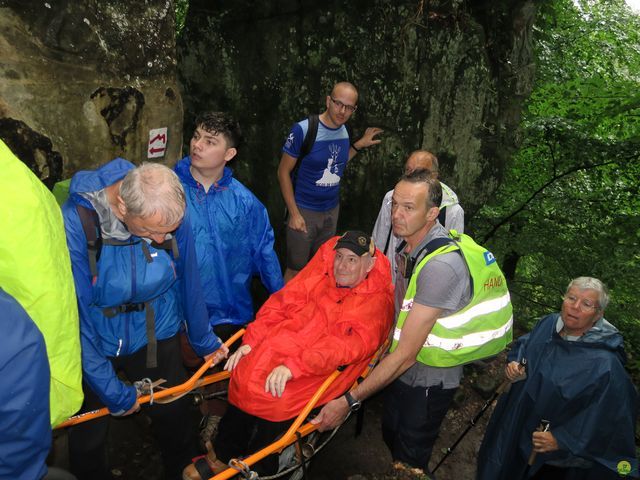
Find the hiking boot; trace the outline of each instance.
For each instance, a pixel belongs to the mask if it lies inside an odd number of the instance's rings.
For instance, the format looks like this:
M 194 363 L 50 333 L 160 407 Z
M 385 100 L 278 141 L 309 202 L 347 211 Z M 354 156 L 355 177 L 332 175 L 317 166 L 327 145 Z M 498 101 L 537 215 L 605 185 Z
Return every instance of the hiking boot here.
M 184 468 L 182 475 L 182 480 L 206 480 L 220 473 L 228 468 L 228 465 L 218 459 L 212 449 L 207 454 L 193 459 L 193 463 Z

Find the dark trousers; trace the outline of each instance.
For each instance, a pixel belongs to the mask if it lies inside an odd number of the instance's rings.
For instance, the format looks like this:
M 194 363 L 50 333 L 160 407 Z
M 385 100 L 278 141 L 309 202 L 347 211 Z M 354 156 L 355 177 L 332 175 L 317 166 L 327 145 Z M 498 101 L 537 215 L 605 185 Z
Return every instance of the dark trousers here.
M 189 405 L 187 396 L 168 404 L 158 404 L 143 407 L 143 411 L 152 419 L 152 433 L 160 446 L 166 479 L 181 479 L 182 470 L 198 452 L 195 433 L 188 410 Z M 69 428 L 69 448 L 71 472 L 81 480 L 94 480 L 111 479 L 106 443 L 110 420 L 118 421 L 109 417 L 103 417 Z M 177 335 L 172 338 L 158 341 L 157 348 L 158 367 L 150 369 L 146 367 L 146 347 L 131 355 L 110 359 L 115 369 L 123 371 L 128 379 L 132 381 L 148 378 L 155 380 L 162 378 L 168 380 L 163 386 L 173 386 L 184 382 L 187 377 L 182 364 L 179 339 Z M 83 404 L 83 411 L 99 409 L 102 405 L 99 399 L 88 386 L 84 383 L 85 400 Z
M 385 395 L 382 424 L 383 439 L 390 451 L 393 459 L 428 472 L 428 463 L 443 420 L 457 389 L 444 389 L 440 386 L 427 388 L 423 387 L 412 387 L 397 380 L 388 387 Z
M 273 422 L 259 418 L 244 412 L 233 405 L 229 403 L 227 411 L 221 420 L 218 433 L 214 442 L 214 448 L 217 458 L 227 464 L 230 459 L 243 457 L 256 452 L 269 445 L 288 429 L 294 421 Z M 272 454 L 256 464 L 253 469 L 261 476 L 277 474 L 279 458 L 277 454 Z

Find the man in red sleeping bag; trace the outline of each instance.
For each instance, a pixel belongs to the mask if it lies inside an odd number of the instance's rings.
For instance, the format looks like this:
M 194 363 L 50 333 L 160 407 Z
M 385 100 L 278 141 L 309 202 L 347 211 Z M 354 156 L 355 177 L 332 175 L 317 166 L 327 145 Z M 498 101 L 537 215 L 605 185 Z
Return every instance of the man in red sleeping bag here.
M 183 475 L 186 480 L 207 478 L 227 468 L 228 461 L 257 451 L 271 443 L 285 431 L 327 377 L 340 366 L 347 367 L 320 398 L 319 406 L 342 394 L 350 387 L 387 336 L 393 320 L 393 288 L 391 283 L 389 261 L 375 247 L 370 235 L 357 231 L 348 231 L 342 236 L 328 240 L 299 274 L 267 300 L 245 332 L 242 345 L 228 360 L 225 368 L 232 372 L 229 390 L 229 409 L 221 421 L 213 449 L 186 468 Z M 278 456 L 272 455 L 255 465 L 255 470 L 263 476 L 277 472 Z

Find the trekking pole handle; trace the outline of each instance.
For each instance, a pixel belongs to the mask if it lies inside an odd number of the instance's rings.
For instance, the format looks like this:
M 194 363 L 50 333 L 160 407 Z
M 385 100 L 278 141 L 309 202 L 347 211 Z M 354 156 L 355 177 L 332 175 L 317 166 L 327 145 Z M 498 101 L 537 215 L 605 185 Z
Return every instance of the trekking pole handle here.
M 543 419 L 542 419 L 540 424 L 536 430 L 536 431 L 541 432 L 545 432 L 549 431 L 550 427 L 550 421 Z M 531 466 L 535 461 L 537 454 L 538 453 L 532 450 L 531 454 L 528 461 L 528 465 Z

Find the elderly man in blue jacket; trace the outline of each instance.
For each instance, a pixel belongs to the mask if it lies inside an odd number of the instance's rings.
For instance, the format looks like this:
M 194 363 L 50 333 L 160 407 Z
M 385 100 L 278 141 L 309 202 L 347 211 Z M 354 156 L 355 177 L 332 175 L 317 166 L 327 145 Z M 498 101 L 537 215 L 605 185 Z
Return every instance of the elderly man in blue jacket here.
M 94 171 L 81 171 L 72 178 L 69 200 L 62 207 L 78 302 L 85 388 L 85 408 L 92 409 L 104 403 L 115 417 L 139 411 L 137 388 L 122 381 L 116 374 L 120 370 L 133 382 L 146 378 L 167 380 L 166 386 L 182 383 L 187 377 L 181 362 L 178 333 L 181 319 L 185 319 L 189 342 L 199 356 L 210 356 L 220 347 L 226 355 L 226 349 L 210 327 L 197 268 L 194 244 L 182 187 L 176 175 L 164 165 L 149 163 L 136 168 L 130 162 L 118 158 Z M 196 451 L 186 403 L 178 401 L 167 405 L 151 406 L 147 411 L 153 420 L 152 426 L 160 447 L 167 478 L 180 478 L 180 472 Z M 80 480 L 110 478 L 105 446 L 108 424 L 107 418 L 72 427 L 69 437 L 71 470 Z

